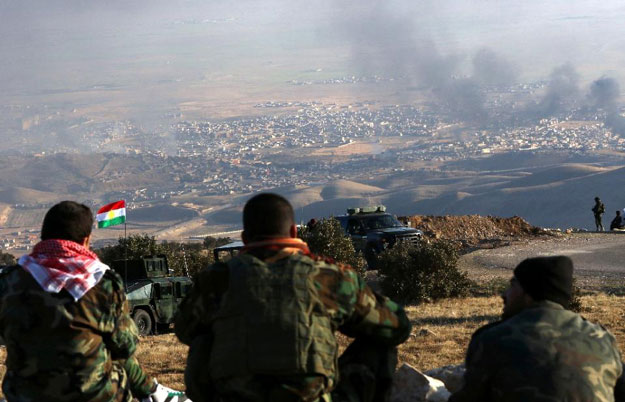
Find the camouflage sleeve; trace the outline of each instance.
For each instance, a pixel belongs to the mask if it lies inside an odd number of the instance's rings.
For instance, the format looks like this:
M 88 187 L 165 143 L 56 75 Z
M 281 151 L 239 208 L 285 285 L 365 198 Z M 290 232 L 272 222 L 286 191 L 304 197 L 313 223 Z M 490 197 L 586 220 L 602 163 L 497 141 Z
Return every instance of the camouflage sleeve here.
M 411 325 L 402 306 L 383 296 L 373 291 L 365 282 L 350 266 L 339 266 L 338 272 L 324 269 L 316 276 L 317 287 L 328 311 L 337 319 L 339 331 L 350 337 L 368 339 L 374 342 L 390 346 L 394 346 L 402 343 L 409 337 Z
M 210 333 L 210 323 L 214 314 L 218 310 L 220 297 L 228 287 L 228 274 L 227 265 L 218 263 L 210 267 L 199 272 L 195 278 L 193 287 L 190 293 L 185 298 L 180 305 L 175 318 L 175 334 L 181 342 L 190 345 L 197 336 Z
M 154 391 L 155 382 L 153 377 L 147 375 L 144 371 L 135 357 L 132 356 L 126 360 L 124 367 L 128 377 L 129 386 L 133 396 L 140 398 L 144 398 Z
M 111 307 L 111 313 L 116 316 L 116 324 L 113 332 L 104 338 L 107 348 L 111 353 L 111 358 L 115 360 L 125 361 L 124 366 L 129 379 L 129 383 L 131 391 L 135 397 L 147 397 L 152 391 L 154 382 L 154 378 L 146 374 L 134 356 L 138 341 L 138 331 L 136 326 L 130 315 L 128 304 L 122 281 L 117 275 L 113 280 L 113 287 Z

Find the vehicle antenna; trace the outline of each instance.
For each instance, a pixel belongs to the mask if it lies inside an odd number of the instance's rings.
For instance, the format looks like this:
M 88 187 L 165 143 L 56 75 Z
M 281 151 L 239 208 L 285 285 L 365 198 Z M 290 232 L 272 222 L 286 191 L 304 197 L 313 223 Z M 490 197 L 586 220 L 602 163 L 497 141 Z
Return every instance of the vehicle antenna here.
M 184 271 L 184 275 L 188 277 L 189 276 L 189 272 L 186 258 L 186 254 L 183 243 L 181 243 L 182 253 L 183 253 Z

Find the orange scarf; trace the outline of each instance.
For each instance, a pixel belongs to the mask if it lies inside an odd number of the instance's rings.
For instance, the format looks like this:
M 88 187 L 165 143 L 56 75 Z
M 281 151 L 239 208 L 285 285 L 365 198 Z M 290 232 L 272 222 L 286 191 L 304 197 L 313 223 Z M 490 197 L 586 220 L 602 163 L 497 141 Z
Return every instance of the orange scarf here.
M 241 251 L 241 253 L 251 252 L 256 249 L 271 250 L 275 250 L 277 253 L 265 261 L 272 262 L 286 257 L 290 255 L 299 253 L 310 254 L 309 248 L 305 242 L 299 238 L 274 238 L 272 239 L 268 239 L 247 243 Z

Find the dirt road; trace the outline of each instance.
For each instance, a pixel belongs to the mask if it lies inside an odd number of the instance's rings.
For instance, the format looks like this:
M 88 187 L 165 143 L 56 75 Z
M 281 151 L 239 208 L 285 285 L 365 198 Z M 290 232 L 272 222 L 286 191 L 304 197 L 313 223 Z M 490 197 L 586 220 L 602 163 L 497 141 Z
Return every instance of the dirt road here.
M 459 263 L 459 267 L 468 271 L 471 276 L 482 280 L 492 278 L 509 278 L 512 270 L 523 259 L 534 256 L 553 255 L 567 255 L 573 259 L 579 284 L 582 288 L 590 290 L 599 290 L 623 293 L 625 290 L 618 291 L 619 288 L 625 288 L 625 233 L 576 233 L 560 237 L 544 238 L 514 242 L 508 246 L 492 249 L 474 251 L 461 257 Z

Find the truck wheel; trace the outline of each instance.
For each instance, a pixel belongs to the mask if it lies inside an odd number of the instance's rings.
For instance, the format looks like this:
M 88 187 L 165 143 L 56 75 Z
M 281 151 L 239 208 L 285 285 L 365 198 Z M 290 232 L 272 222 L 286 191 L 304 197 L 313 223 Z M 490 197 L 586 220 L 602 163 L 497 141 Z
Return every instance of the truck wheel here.
M 152 332 L 152 319 L 149 313 L 142 309 L 137 309 L 133 315 L 133 319 L 138 329 L 139 335 L 144 336 L 150 335 Z

